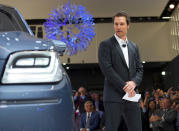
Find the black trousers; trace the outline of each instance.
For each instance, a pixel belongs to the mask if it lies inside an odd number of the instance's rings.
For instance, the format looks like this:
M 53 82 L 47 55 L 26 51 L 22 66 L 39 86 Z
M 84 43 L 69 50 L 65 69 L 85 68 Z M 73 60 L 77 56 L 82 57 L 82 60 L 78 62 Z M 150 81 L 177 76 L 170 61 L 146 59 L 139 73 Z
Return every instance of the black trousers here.
M 128 131 L 142 131 L 141 114 L 139 104 L 140 103 L 127 101 L 126 100 L 122 100 L 122 101 L 118 103 L 116 102 L 104 102 L 105 114 L 105 122 L 106 126 L 105 131 L 119 131 L 119 129 L 121 126 L 120 124 L 125 122 L 127 127 Z

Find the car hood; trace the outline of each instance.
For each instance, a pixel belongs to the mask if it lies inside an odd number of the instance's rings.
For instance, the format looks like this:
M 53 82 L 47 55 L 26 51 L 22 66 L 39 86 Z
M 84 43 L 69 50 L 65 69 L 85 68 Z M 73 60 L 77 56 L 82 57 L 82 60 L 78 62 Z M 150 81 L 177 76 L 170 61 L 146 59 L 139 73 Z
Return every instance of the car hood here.
M 16 32 L 1 32 L 0 35 L 0 59 L 6 59 L 9 55 L 10 54 L 14 52 L 28 50 L 48 50 L 53 49 L 55 48 L 53 42 L 47 39 L 39 39 L 27 33 L 18 31 L 14 31 Z

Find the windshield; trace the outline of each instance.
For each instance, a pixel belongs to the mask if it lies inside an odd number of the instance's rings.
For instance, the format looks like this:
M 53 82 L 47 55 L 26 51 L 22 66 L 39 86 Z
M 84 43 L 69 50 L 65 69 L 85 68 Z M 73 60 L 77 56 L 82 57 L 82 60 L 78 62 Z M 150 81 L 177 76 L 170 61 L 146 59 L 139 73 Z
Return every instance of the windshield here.
M 23 18 L 21 18 L 20 13 L 18 13 L 16 9 L 4 6 L 0 6 L 0 32 L 15 31 L 21 31 L 30 33 L 29 32 L 27 25 L 25 25 L 25 21 L 24 23 Z
M 1 10 L 0 11 L 0 19 L 1 17 L 0 22 L 0 31 L 3 32 L 10 31 L 14 31 L 19 30 L 17 26 L 15 26 L 14 22 L 13 24 L 12 16 L 9 14 Z

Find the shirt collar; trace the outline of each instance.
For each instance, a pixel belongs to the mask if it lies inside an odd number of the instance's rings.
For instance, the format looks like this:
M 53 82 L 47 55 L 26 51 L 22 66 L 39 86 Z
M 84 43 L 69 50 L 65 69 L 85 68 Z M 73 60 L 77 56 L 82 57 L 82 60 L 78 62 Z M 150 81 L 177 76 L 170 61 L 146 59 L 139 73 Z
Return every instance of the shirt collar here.
M 84 100 L 85 98 L 85 96 L 79 96 Z
M 126 37 L 126 40 L 124 40 L 120 38 L 115 34 L 114 35 L 118 42 L 122 47 L 123 44 L 127 44 L 128 43 L 128 39 Z
M 92 112 L 86 112 L 88 117 L 88 114 L 90 118 L 92 113 Z

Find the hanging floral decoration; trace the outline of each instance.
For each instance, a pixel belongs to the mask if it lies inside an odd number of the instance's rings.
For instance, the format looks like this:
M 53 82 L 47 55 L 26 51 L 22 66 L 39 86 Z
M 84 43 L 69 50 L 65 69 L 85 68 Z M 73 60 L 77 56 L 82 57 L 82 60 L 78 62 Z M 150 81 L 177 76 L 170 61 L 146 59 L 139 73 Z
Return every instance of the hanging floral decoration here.
M 50 17 L 48 18 L 44 24 L 45 28 L 46 36 L 47 38 L 56 40 L 60 40 L 66 43 L 67 45 L 67 51 L 66 49 L 67 54 L 72 55 L 78 54 L 76 53 L 79 51 L 86 50 L 93 38 L 96 34 L 95 33 L 93 16 L 89 14 L 89 12 L 81 5 L 77 5 L 73 4 L 72 5 L 70 1 L 64 5 L 59 9 L 53 9 L 51 13 L 52 14 L 49 14 Z

